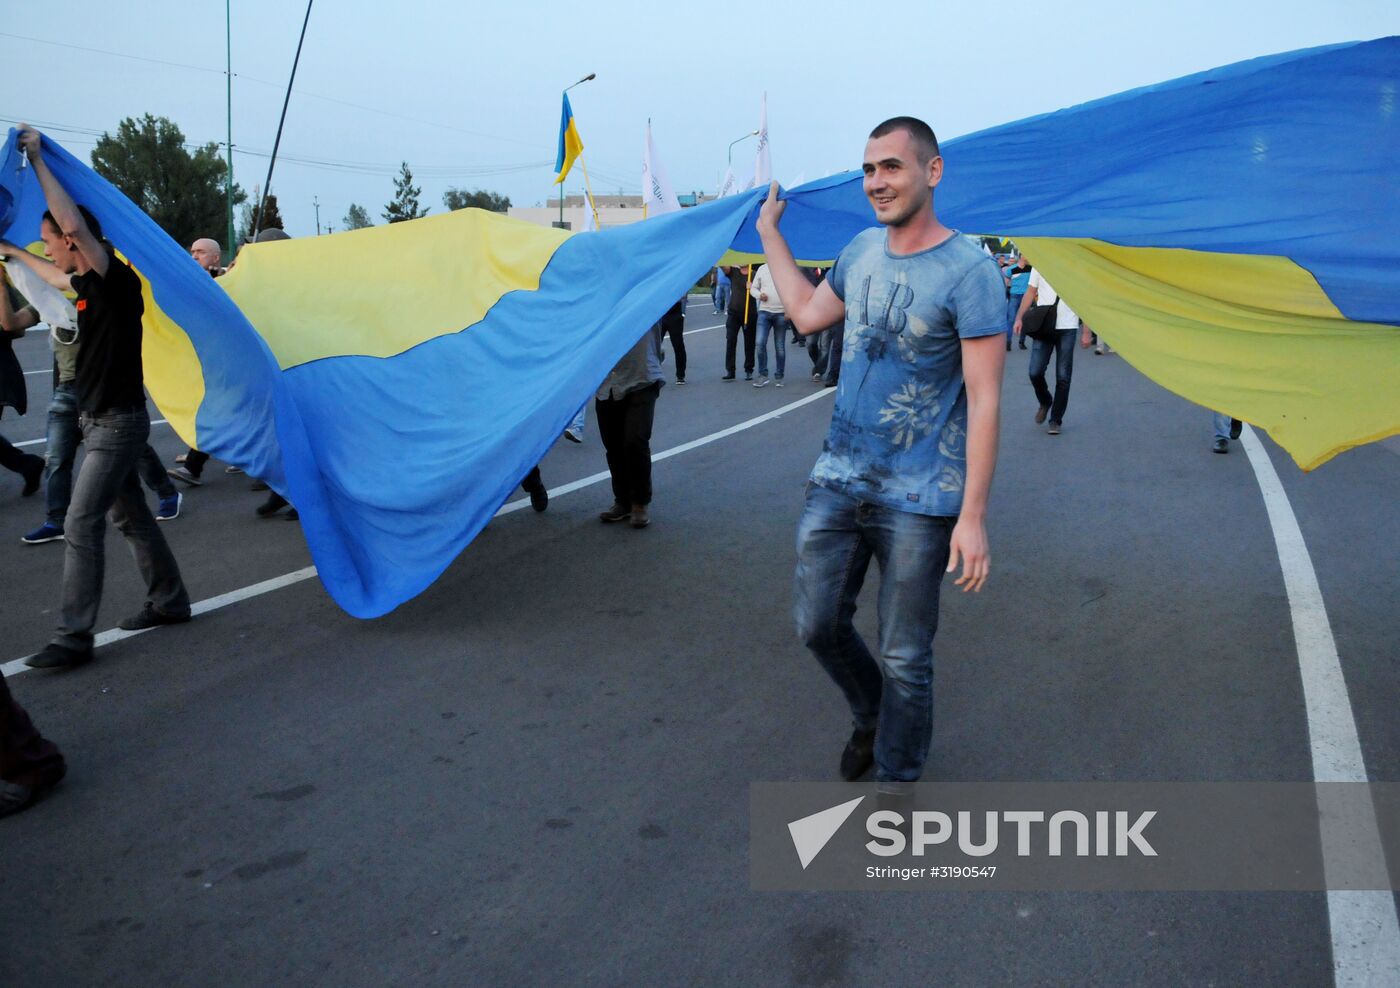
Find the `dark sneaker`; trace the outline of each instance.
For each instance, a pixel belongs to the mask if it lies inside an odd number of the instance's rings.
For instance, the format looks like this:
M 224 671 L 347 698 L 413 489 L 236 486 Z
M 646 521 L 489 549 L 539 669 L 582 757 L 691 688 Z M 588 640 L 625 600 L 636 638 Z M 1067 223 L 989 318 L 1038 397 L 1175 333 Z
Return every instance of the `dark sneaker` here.
M 531 505 L 534 511 L 539 512 L 544 512 L 547 508 L 549 501 L 548 492 L 544 485 L 541 484 L 535 488 L 528 491 Z
M 736 380 L 736 376 L 733 374 L 725 374 L 720 380 L 728 382 Z
M 753 373 L 746 373 L 744 380 L 747 381 L 753 381 Z
M 676 385 L 685 385 L 686 381 L 683 377 L 679 377 L 675 381 Z
M 280 495 L 275 492 L 271 492 L 266 500 L 255 509 L 258 516 L 263 517 L 270 517 L 287 505 L 288 501 Z
M 570 429 L 566 429 L 563 434 L 564 439 L 576 444 L 582 444 L 582 437 L 580 433 Z
M 167 470 L 167 474 L 171 477 L 191 486 L 197 486 L 202 485 L 202 481 L 200 477 L 192 472 L 185 466 L 180 466 Z
M 244 474 L 245 471 L 239 467 L 231 464 L 226 466 L 224 473 L 232 475 L 239 475 Z
M 632 513 L 630 507 L 622 504 L 619 502 L 614 502 L 612 506 L 600 514 L 600 520 L 606 523 L 614 523 L 629 520 Z
M 82 650 L 74 649 L 55 643 L 50 643 L 40 652 L 25 659 L 24 664 L 30 668 L 43 669 L 51 669 L 74 668 L 90 662 L 93 656 L 92 649 Z
M 631 507 L 630 516 L 630 525 L 635 529 L 646 528 L 649 524 L 649 512 L 647 506 L 641 505 L 635 505 Z
M 136 631 L 160 626 L 185 623 L 191 620 L 190 614 L 174 615 L 161 611 L 148 601 L 140 612 L 119 622 L 118 626 L 121 630 Z
M 1217 454 L 1229 454 L 1228 441 L 1224 438 L 1215 438 L 1212 448 L 1212 451 Z
M 173 520 L 179 516 L 183 498 L 183 494 L 178 491 L 169 497 L 164 497 L 159 500 L 158 510 L 155 516 L 157 521 Z
M 1034 417 L 1035 424 L 1040 424 L 1044 422 L 1050 410 L 1050 405 L 1041 405 Z
M 1242 424 L 1241 420 L 1232 418 L 1229 433 L 1230 439 L 1237 440 L 1240 438 L 1242 430 Z
M 38 492 L 42 483 L 45 465 L 45 459 L 31 455 L 30 462 L 23 472 L 24 484 L 20 496 L 28 497 Z
M 1048 435 L 1061 435 L 1061 423 L 1052 421 L 1046 430 Z
M 855 781 L 865 774 L 873 764 L 875 730 L 862 730 L 856 729 L 852 734 L 843 751 L 840 762 L 840 773 L 843 780 L 850 782 Z
M 22 537 L 22 542 L 29 544 L 41 544 L 61 540 L 65 537 L 63 528 L 48 522 L 46 522 L 38 528 Z

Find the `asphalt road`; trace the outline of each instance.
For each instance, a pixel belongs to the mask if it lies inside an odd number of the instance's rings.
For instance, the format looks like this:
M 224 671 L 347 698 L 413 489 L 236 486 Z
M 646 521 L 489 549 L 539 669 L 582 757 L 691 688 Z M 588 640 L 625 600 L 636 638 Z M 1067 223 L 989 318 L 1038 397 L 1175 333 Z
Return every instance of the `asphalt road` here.
M 838 693 L 795 639 L 790 615 L 793 538 L 804 486 L 830 414 L 830 396 L 657 463 L 651 529 L 599 525 L 606 483 L 557 494 L 544 515 L 522 510 L 499 517 L 430 590 L 383 619 L 362 623 L 340 612 L 313 578 L 209 612 L 190 623 L 110 643 L 81 671 L 13 676 L 11 690 L 69 758 L 69 778 L 36 809 L 0 822 L 0 986 L 580 984 L 1331 984 L 1334 974 L 1324 893 L 753 893 L 748 885 L 748 786 L 754 781 L 831 780 L 848 726 Z M 1309 729 L 1281 566 L 1254 471 L 1237 443 L 1228 457 L 1211 454 L 1209 414 L 1152 384 L 1119 358 L 1080 351 L 1063 436 L 1034 427 L 1024 351 L 1008 359 L 1001 453 L 991 511 L 994 578 L 978 597 L 946 590 L 937 645 L 935 734 L 928 778 L 951 780 L 1311 780 Z M 1400 779 L 1397 640 L 1400 448 L 1394 440 L 1350 452 L 1307 476 L 1265 439 L 1317 570 L 1371 779 Z M 213 462 L 167 532 L 195 600 L 207 600 L 310 565 L 298 524 L 253 515 L 261 496 Z M 668 450 L 813 395 L 805 351 L 790 347 L 786 389 L 720 382 L 723 332 L 703 302 L 690 308 L 691 384 L 662 390 L 652 449 Z M 18 536 L 42 521 L 42 497 L 20 500 L 18 478 L 0 479 L 0 558 L 6 578 L 1 664 L 38 650 L 53 626 L 62 545 L 22 546 Z M 591 416 L 584 445 L 558 444 L 542 466 L 551 489 L 606 469 Z M 143 603 L 134 565 L 112 535 L 101 629 Z M 0 428 L 14 442 L 42 436 L 48 377 L 29 375 L 33 412 Z M 183 447 L 167 426 L 155 426 L 152 445 L 170 462 Z M 16 345 L 27 370 L 48 366 L 43 340 Z M 857 621 L 873 633 L 873 577 Z

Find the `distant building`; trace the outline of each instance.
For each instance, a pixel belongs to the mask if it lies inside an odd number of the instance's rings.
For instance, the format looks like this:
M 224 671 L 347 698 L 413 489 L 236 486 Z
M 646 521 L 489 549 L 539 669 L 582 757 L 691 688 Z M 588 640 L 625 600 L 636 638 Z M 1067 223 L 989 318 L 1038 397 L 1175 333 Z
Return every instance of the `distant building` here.
M 594 195 L 600 228 L 620 226 L 641 220 L 644 216 L 642 195 Z M 510 217 L 543 226 L 554 226 L 560 219 L 559 198 L 548 199 L 544 207 L 512 207 L 507 211 Z M 566 194 L 564 198 L 563 220 L 573 230 L 581 230 L 584 224 L 585 197 L 581 194 Z M 713 195 L 689 193 L 677 195 L 683 209 L 714 199 Z

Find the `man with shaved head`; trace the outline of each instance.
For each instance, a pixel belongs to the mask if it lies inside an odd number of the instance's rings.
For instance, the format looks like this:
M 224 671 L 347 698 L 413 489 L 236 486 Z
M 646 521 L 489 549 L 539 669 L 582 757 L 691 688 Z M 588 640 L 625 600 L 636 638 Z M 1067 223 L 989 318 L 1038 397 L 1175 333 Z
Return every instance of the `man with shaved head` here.
M 785 207 L 774 182 L 757 222 L 768 264 L 789 318 L 805 336 L 844 320 L 842 367 L 829 434 L 811 476 L 796 541 L 795 614 L 800 636 L 845 695 L 855 728 L 839 760 L 842 777 L 854 782 L 874 763 L 879 791 L 902 794 L 923 774 L 932 736 L 932 669 L 941 577 L 963 563 L 957 586 L 979 592 L 988 577 L 990 559 L 985 518 L 996 452 L 1006 316 L 1004 286 L 995 262 L 964 236 L 940 224 L 933 207 L 934 191 L 944 172 L 934 131 L 915 117 L 896 117 L 874 128 L 864 149 L 864 190 L 880 225 L 859 233 L 844 249 L 825 280 L 814 286 L 802 276 L 778 227 Z M 852 623 L 858 594 L 872 556 L 881 569 L 878 657 L 872 654 Z
M 222 253 L 220 244 L 215 240 L 208 238 L 201 238 L 194 241 L 190 248 L 190 253 L 193 259 L 204 269 L 215 277 L 225 273 L 225 269 L 221 267 Z

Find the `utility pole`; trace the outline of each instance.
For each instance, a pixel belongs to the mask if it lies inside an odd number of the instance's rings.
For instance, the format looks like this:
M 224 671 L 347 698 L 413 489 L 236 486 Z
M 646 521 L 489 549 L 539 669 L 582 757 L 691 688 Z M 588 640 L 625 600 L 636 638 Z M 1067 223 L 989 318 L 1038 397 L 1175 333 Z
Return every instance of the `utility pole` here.
M 321 236 L 321 227 L 319 219 L 319 204 L 317 196 L 313 196 L 313 205 L 315 209 L 316 220 L 317 236 Z
M 230 264 L 236 253 L 235 232 L 233 213 L 233 173 L 231 117 L 231 82 L 232 78 L 231 65 L 231 0 L 226 0 L 226 59 L 227 124 L 226 163 L 227 248 Z

